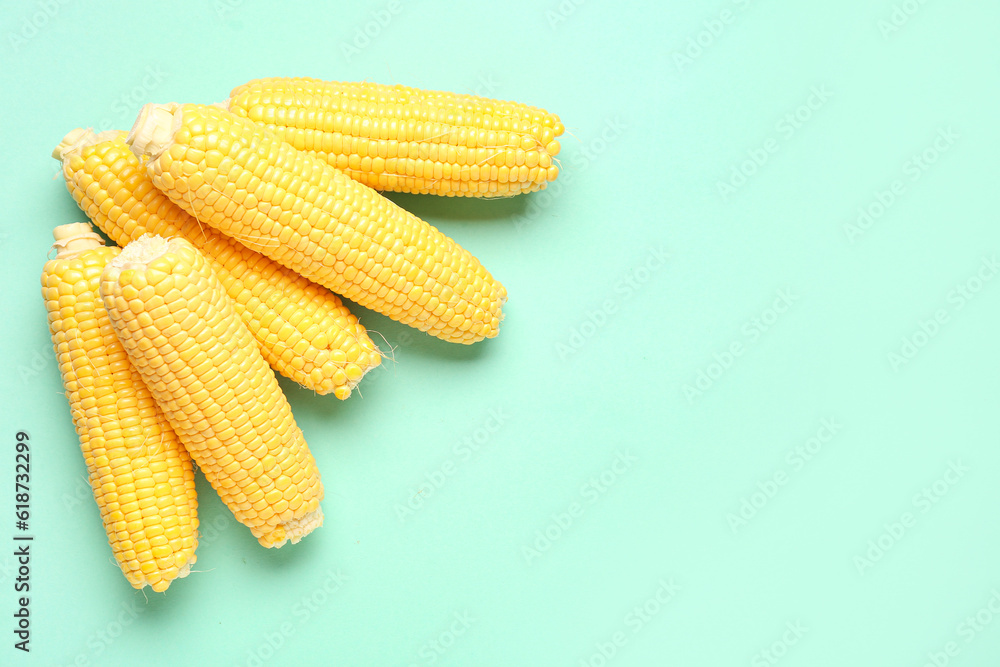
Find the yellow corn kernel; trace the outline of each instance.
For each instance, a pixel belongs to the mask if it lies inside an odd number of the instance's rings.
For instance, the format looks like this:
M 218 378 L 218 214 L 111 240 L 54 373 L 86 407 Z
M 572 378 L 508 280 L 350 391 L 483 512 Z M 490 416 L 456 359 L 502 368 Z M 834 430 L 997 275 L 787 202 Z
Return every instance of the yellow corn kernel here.
M 314 153 L 356 180 L 377 190 L 457 196 L 498 197 L 540 190 L 557 177 L 559 169 L 550 163 L 561 147 L 555 139 L 565 130 L 557 115 L 532 106 L 471 95 L 371 83 L 332 82 L 309 78 L 264 78 L 234 88 L 224 106 L 237 115 L 257 122 L 300 150 Z M 540 170 L 510 169 L 524 164 L 548 166 Z
M 265 547 L 280 547 L 289 540 L 294 543 L 323 523 L 320 502 L 323 496 L 319 472 L 276 379 L 203 255 L 188 240 L 146 235 L 126 245 L 119 256 L 108 264 L 101 279 L 101 294 L 112 325 L 132 361 L 183 444 L 227 506 Z M 283 475 L 296 480 L 286 505 L 269 504 L 267 494 L 278 488 Z M 162 297 L 165 311 L 153 317 L 147 304 L 155 297 Z
M 137 589 L 148 585 L 156 592 L 165 591 L 173 580 L 187 576 L 196 559 L 198 519 L 193 464 L 126 354 L 114 331 L 99 295 L 100 276 L 107 263 L 119 255 L 119 249 L 107 247 L 85 222 L 56 227 L 54 231 L 56 256 L 44 265 L 41 282 L 54 348 L 95 497 L 114 556 L 130 584 Z M 159 513 L 145 514 L 140 507 L 151 504 L 161 509 Z M 170 535 L 165 534 L 163 515 L 172 517 Z
M 147 233 L 168 237 L 181 236 L 196 245 L 205 255 L 272 368 L 300 384 L 320 394 L 334 393 L 337 398 L 346 399 L 363 375 L 381 362 L 380 353 L 361 325 L 335 294 L 195 219 L 173 203 L 150 182 L 138 160 L 125 145 L 125 132 L 111 131 L 98 134 L 80 129 L 69 132 L 52 155 L 62 161 L 67 187 L 80 208 L 121 247 Z M 356 347 L 360 352 L 354 359 L 339 360 L 342 352 Z M 220 164 L 218 152 L 206 157 L 213 164 Z
M 147 160 L 147 172 L 155 186 L 199 220 L 244 243 L 260 246 L 261 253 L 342 295 L 394 319 L 448 341 L 468 344 L 497 334 L 506 291 L 471 254 L 435 228 L 317 158 L 292 147 L 262 127 L 212 106 L 171 104 L 144 106 L 127 140 L 136 154 Z M 225 174 L 207 167 L 203 156 L 213 151 L 222 152 L 231 163 Z M 214 196 L 231 190 L 232 195 Z

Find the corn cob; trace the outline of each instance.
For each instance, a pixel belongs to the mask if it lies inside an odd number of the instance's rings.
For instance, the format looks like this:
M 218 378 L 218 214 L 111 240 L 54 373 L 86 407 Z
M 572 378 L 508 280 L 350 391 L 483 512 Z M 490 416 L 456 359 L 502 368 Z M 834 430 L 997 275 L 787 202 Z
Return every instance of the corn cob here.
M 559 174 L 552 159 L 561 149 L 557 138 L 565 129 L 557 116 L 537 107 L 469 95 L 371 83 L 328 82 L 309 78 L 270 78 L 251 81 L 232 90 L 225 106 L 233 113 L 262 124 L 296 148 L 315 153 L 356 180 L 378 190 L 458 196 L 497 197 L 542 189 Z
M 445 340 L 468 344 L 497 334 L 506 291 L 469 252 L 431 226 L 317 158 L 293 148 L 262 127 L 212 106 L 171 104 L 145 106 L 126 140 L 140 159 L 147 159 L 147 172 L 155 186 L 199 220 L 252 247 L 284 265 L 362 305 Z
M 283 375 L 320 394 L 334 393 L 338 399 L 346 399 L 364 374 L 382 361 L 378 350 L 361 325 L 335 294 L 192 218 L 155 188 L 124 142 L 125 132 L 111 131 L 98 134 L 80 129 L 69 132 L 52 154 L 62 162 L 67 187 L 81 209 L 121 247 L 147 233 L 170 237 L 181 236 L 199 247 L 229 294 L 239 315 L 250 330 L 269 364 Z
M 118 248 L 106 247 L 86 222 L 56 227 L 54 231 L 56 257 L 45 264 L 42 275 L 42 290 L 58 364 L 89 473 L 89 477 L 114 556 L 130 584 L 137 589 L 148 585 L 158 592 L 166 590 L 174 579 L 186 577 L 196 560 L 198 516 L 193 467 L 188 453 L 183 449 L 113 331 L 98 292 L 101 273 L 108 262 L 120 254 Z
M 316 465 L 277 381 L 205 258 L 185 239 L 145 235 L 125 246 L 120 255 L 108 264 L 101 279 L 101 294 L 115 332 L 181 441 L 228 507 L 265 547 L 279 547 L 289 540 L 296 542 L 323 522 L 319 504 L 324 494 Z

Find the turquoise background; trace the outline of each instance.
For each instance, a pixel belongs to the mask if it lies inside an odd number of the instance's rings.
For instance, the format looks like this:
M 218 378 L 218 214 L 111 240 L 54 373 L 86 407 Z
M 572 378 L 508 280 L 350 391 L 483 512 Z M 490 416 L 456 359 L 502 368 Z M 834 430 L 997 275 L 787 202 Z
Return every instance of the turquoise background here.
M 0 547 L 1 663 L 41 665 L 654 665 L 987 665 L 1000 659 L 998 428 L 1000 281 L 992 267 L 997 253 L 999 7 L 986 0 L 805 3 L 771 0 L 694 3 L 343 3 L 281 4 L 250 0 L 153 5 L 44 1 L 4 3 L 0 12 L 2 121 L 3 427 L 0 540 L 13 544 L 13 434 L 26 429 L 32 441 L 32 653 L 14 651 L 12 546 Z M 216 102 L 249 78 L 304 75 L 472 92 L 544 106 L 563 118 L 562 176 L 548 191 L 495 202 L 392 196 L 474 252 L 511 293 L 500 337 L 469 347 L 451 346 L 358 307 L 362 322 L 395 346 L 395 362 L 371 374 L 347 403 L 282 382 L 326 482 L 326 526 L 293 548 L 263 550 L 199 478 L 202 530 L 196 573 L 146 600 L 114 567 L 90 491 L 49 341 L 38 281 L 54 226 L 82 219 L 48 154 L 68 129 L 127 129 L 144 101 Z

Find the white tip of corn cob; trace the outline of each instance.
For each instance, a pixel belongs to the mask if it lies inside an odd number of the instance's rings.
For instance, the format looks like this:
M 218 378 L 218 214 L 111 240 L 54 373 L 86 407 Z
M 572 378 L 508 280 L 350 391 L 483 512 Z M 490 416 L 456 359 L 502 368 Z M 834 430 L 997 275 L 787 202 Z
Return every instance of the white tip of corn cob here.
M 142 108 L 126 140 L 135 156 L 140 159 L 145 156 L 155 159 L 168 147 L 172 140 L 173 134 L 180 125 L 181 113 L 173 113 L 181 106 L 176 103 L 161 104 L 147 103 Z
M 134 241 L 126 245 L 118 256 L 112 259 L 108 264 L 115 269 L 121 271 L 129 269 L 143 270 L 151 262 L 173 249 L 170 240 L 160 236 L 151 234 L 145 234 Z
M 275 534 L 280 535 L 280 529 L 284 528 L 284 538 L 270 545 L 263 545 L 275 548 L 281 547 L 289 541 L 293 544 L 297 543 L 304 537 L 323 524 L 324 517 L 321 506 L 314 511 L 307 514 L 300 518 L 289 521 L 281 525 Z
M 68 132 L 52 152 L 52 157 L 58 160 L 63 161 L 72 153 L 83 149 L 89 146 L 113 139 L 122 132 L 119 130 L 109 130 L 96 133 L 90 128 L 77 128 Z
M 89 137 L 94 135 L 93 130 L 81 128 L 76 128 L 65 135 L 65 136 L 52 152 L 52 157 L 58 160 L 62 160 L 65 154 L 71 150 L 77 144 Z
M 179 579 L 187 577 L 191 572 L 191 566 L 195 560 L 189 559 L 178 571 L 174 579 Z
M 69 259 L 85 251 L 104 245 L 103 239 L 94 232 L 90 224 L 85 222 L 67 224 L 58 226 L 53 229 L 54 242 L 52 247 L 57 251 L 56 259 Z

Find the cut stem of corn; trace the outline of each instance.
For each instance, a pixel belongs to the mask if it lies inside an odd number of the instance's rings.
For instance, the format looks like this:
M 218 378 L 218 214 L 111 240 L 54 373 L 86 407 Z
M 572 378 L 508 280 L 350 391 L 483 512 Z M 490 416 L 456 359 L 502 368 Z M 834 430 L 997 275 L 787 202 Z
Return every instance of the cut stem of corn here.
M 112 324 L 125 349 L 182 442 L 227 506 L 266 548 L 297 541 L 323 523 L 320 502 L 324 494 L 318 469 L 275 377 L 204 257 L 185 239 L 146 235 L 128 244 L 103 272 L 101 293 Z
M 198 517 L 193 465 L 116 336 L 99 295 L 100 276 L 106 265 L 120 254 L 119 248 L 105 247 L 88 223 L 77 223 L 54 228 L 56 257 L 45 264 L 42 275 L 42 290 L 55 351 L 92 486 L 114 556 L 133 588 L 149 586 L 155 591 L 165 591 L 173 580 L 187 576 L 196 560 Z
M 369 308 L 445 340 L 468 344 L 497 334 L 506 291 L 471 254 L 435 228 L 314 156 L 299 151 L 259 125 L 209 105 L 145 105 L 126 141 L 147 165 L 147 172 L 156 187 L 198 219 L 311 279 Z
M 232 112 L 262 125 L 298 149 L 314 153 L 358 181 L 378 190 L 458 196 L 496 197 L 540 190 L 557 177 L 558 169 L 552 160 L 561 147 L 556 139 L 565 129 L 557 116 L 542 109 L 518 103 L 495 100 L 473 95 L 424 90 L 398 85 L 334 82 L 308 78 L 268 78 L 255 80 L 233 89 L 224 105 Z
M 194 219 L 152 185 L 142 166 L 125 144 L 125 132 L 109 131 L 98 134 L 78 128 L 68 133 L 52 154 L 62 162 L 67 187 L 80 208 L 121 247 L 147 233 L 168 237 L 181 236 L 196 245 L 204 254 L 231 298 L 239 315 L 250 330 L 269 364 L 281 374 L 320 394 L 334 393 L 337 398 L 346 399 L 363 375 L 382 361 L 379 351 L 355 317 L 334 293 Z

